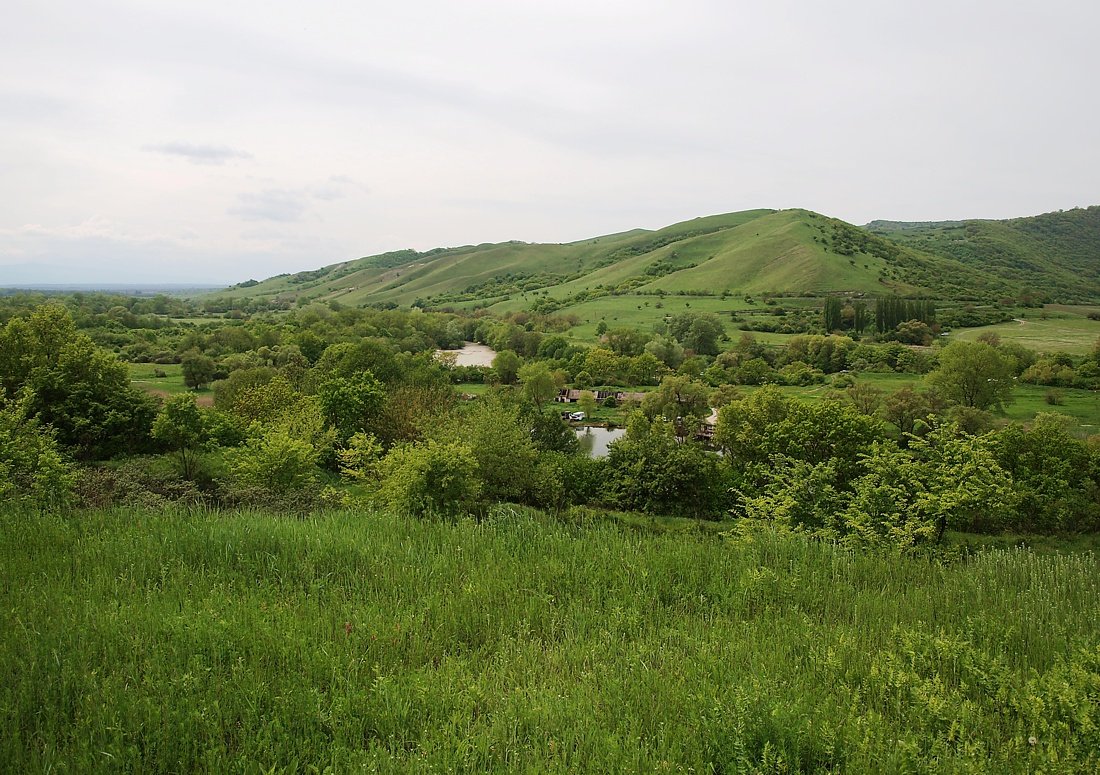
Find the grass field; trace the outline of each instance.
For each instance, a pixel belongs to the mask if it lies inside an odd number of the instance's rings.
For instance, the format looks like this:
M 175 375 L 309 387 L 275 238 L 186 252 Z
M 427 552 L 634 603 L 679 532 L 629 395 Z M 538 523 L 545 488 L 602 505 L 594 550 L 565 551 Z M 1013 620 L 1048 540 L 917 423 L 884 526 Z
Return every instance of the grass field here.
M 64 519 L 0 512 L 0 657 L 7 677 L 0 685 L 0 764 L 6 772 L 344 772 L 353 770 L 415 772 L 1094 772 L 1100 765 L 1100 572 L 1095 554 L 1039 555 L 1018 551 L 986 551 L 950 562 L 861 554 L 767 534 L 740 543 L 696 532 L 650 533 L 597 521 L 567 524 L 505 506 L 484 522 L 418 522 L 383 514 L 343 513 L 302 520 L 257 514 L 90 512 Z
M 1060 307 L 1059 311 L 1044 319 L 1034 313 L 1018 321 L 976 328 L 958 329 L 950 334 L 954 338 L 973 341 L 985 333 L 995 333 L 1003 342 L 1014 342 L 1039 352 L 1064 352 L 1079 355 L 1091 352 L 1100 336 L 1100 321 L 1091 320 L 1081 314 L 1075 314 L 1067 310 L 1084 310 L 1089 308 Z
M 197 402 L 205 407 L 213 404 L 213 396 L 207 387 L 193 392 L 184 383 L 181 364 L 129 363 L 131 384 L 145 391 L 157 396 L 164 397 L 190 392 L 195 393 Z M 162 372 L 167 376 L 161 377 L 155 376 L 158 370 Z

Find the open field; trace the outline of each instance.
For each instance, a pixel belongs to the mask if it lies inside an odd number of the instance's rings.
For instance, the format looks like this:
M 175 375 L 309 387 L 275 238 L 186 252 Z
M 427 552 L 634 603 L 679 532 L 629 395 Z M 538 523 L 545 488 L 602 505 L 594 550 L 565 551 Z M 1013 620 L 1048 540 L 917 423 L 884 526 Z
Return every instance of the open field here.
M 974 328 L 958 329 L 951 333 L 952 337 L 965 340 L 975 340 L 984 333 L 994 333 L 1005 342 L 1014 342 L 1039 352 L 1065 352 L 1077 355 L 1085 354 L 1091 351 L 1100 337 L 1100 321 L 1091 320 L 1084 316 L 1062 313 L 1043 319 L 1033 312 L 1029 317 L 1012 322 Z
M 131 382 L 134 386 L 152 394 L 163 397 L 190 392 L 196 393 L 196 401 L 201 405 L 212 405 L 214 395 L 207 389 L 192 391 L 184 384 L 181 365 L 175 364 L 129 363 Z M 158 370 L 163 372 L 167 376 L 161 377 L 155 376 Z
M 343 513 L 301 520 L 257 514 L 86 512 L 64 519 L 0 512 L 0 654 L 7 678 L 0 686 L 0 761 L 8 772 L 351 771 L 702 772 L 1088 772 L 1100 768 L 1100 733 L 1095 722 L 1100 686 L 1100 571 L 1095 554 L 1041 556 L 1019 551 L 988 551 L 950 562 L 852 552 L 766 533 L 741 543 L 693 532 L 651 534 L 598 520 L 566 523 L 503 506 L 482 523 L 415 521 L 382 514 Z
M 595 343 L 597 339 L 596 328 L 602 320 L 609 329 L 630 328 L 648 332 L 652 330 L 654 325 L 666 317 L 688 312 L 711 312 L 719 314 L 728 333 L 733 336 L 736 328 L 729 318 L 730 311 L 765 308 L 763 304 L 750 305 L 740 296 L 730 296 L 724 299 L 719 296 L 706 297 L 629 295 L 601 297 L 560 309 L 559 314 L 575 314 L 581 320 L 580 324 L 569 330 L 568 336 L 583 341 Z

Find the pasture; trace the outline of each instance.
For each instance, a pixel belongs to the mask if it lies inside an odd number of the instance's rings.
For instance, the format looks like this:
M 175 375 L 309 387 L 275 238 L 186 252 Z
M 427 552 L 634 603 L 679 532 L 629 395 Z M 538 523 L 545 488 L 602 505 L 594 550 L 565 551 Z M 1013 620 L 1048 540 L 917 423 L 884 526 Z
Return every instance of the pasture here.
M 1084 310 L 1089 308 L 1060 307 L 1058 312 L 1048 313 L 1046 317 L 1031 311 L 1016 321 L 974 328 L 957 329 L 950 334 L 955 338 L 971 341 L 986 333 L 996 334 L 1003 342 L 1013 342 L 1042 353 L 1066 352 L 1075 355 L 1082 355 L 1091 352 L 1100 337 L 1100 321 L 1088 319 L 1081 313 L 1069 312 L 1069 310 Z

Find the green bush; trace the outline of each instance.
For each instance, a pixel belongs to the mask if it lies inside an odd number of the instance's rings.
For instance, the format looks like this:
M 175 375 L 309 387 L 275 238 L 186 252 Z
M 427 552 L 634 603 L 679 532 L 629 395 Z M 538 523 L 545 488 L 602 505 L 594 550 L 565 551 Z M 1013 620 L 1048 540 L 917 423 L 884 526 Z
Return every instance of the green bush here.
M 402 444 L 395 446 L 381 462 L 382 485 L 379 493 L 382 501 L 398 512 L 419 516 L 438 514 L 450 515 L 468 513 L 476 504 L 482 488 L 478 473 L 478 462 L 469 446 L 458 442 L 439 442 L 431 440 L 416 445 Z
M 234 480 L 239 486 L 264 488 L 276 493 L 287 493 L 295 490 L 308 488 L 317 482 L 318 471 L 317 467 L 318 453 L 310 443 L 293 436 L 284 428 L 277 427 L 268 429 L 258 436 L 251 438 L 240 448 L 229 453 L 228 464 Z

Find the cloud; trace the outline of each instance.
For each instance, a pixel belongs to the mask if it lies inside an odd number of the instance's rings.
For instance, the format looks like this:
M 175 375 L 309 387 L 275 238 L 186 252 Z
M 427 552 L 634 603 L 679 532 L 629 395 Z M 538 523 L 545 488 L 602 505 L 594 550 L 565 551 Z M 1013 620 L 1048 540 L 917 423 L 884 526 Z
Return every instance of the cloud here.
M 237 195 L 237 205 L 227 210 L 228 214 L 237 216 L 249 221 L 270 221 L 283 223 L 300 221 L 312 202 L 331 202 L 346 198 L 350 190 L 361 188 L 348 176 L 330 176 L 326 182 L 294 188 L 269 188 L 261 191 L 241 193 Z
M 229 209 L 228 213 L 250 221 L 294 222 L 300 220 L 307 207 L 309 196 L 308 192 L 279 189 L 267 189 L 259 192 L 246 192 L 238 195 L 238 205 Z
M 248 160 L 253 158 L 250 153 L 225 146 L 205 145 L 177 142 L 145 146 L 144 150 L 171 156 L 181 157 L 194 164 L 218 166 L 234 160 Z

